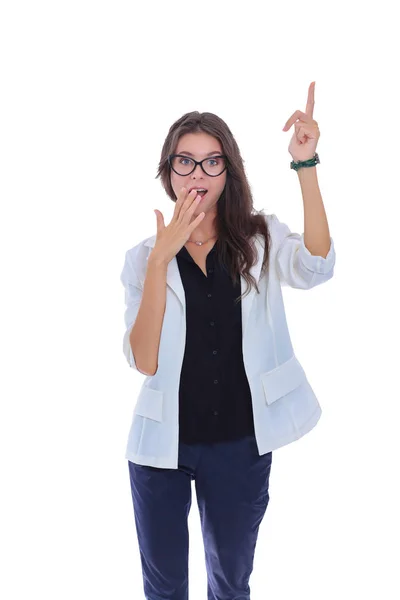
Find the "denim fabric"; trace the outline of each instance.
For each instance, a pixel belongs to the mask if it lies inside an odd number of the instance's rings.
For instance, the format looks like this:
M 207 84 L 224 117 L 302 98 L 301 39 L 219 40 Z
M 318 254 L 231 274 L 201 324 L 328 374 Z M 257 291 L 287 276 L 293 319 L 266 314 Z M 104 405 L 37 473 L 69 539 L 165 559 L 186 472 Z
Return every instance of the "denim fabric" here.
M 146 600 L 188 600 L 188 553 L 189 545 L 188 516 L 191 506 L 192 480 L 194 480 L 204 543 L 208 581 L 207 600 L 250 600 L 249 580 L 253 567 L 253 561 L 259 526 L 265 513 L 269 500 L 269 481 L 272 458 L 272 452 L 259 456 L 255 436 L 248 436 L 239 440 L 224 442 L 188 445 L 180 442 L 178 469 L 160 468 L 128 462 L 133 505 L 142 566 L 144 592 Z

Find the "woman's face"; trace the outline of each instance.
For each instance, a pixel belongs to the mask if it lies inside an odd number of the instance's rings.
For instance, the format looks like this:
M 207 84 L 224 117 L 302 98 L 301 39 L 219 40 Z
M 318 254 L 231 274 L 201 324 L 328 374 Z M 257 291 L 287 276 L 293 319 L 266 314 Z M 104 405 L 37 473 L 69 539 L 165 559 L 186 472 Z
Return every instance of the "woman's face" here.
M 192 187 L 202 187 L 208 190 L 204 198 L 199 203 L 194 213 L 197 216 L 200 212 L 211 213 L 216 213 L 216 205 L 221 194 L 225 186 L 227 174 L 226 169 L 220 176 L 209 176 L 202 170 L 200 165 L 197 165 L 195 170 L 187 176 L 180 176 L 171 169 L 171 184 L 177 198 L 182 187 L 186 187 L 187 191 Z M 198 132 L 185 134 L 180 138 L 174 154 L 181 154 L 198 161 L 209 157 L 210 162 L 206 161 L 202 164 L 207 169 L 208 164 L 210 167 L 217 162 L 212 160 L 212 153 L 216 154 L 223 154 L 222 147 L 219 141 L 214 137 L 204 132 Z

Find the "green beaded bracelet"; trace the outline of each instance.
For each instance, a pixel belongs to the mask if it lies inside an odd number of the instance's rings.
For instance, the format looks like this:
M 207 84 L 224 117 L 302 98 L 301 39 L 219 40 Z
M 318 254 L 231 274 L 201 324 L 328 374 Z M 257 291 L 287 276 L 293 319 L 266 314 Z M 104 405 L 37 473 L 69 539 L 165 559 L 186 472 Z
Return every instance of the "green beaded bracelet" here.
M 319 158 L 318 153 L 315 153 L 313 157 L 311 159 L 304 161 L 300 161 L 296 162 L 293 160 L 290 164 L 290 168 L 291 168 L 297 171 L 301 168 L 304 167 L 312 167 L 320 163 L 320 159 Z

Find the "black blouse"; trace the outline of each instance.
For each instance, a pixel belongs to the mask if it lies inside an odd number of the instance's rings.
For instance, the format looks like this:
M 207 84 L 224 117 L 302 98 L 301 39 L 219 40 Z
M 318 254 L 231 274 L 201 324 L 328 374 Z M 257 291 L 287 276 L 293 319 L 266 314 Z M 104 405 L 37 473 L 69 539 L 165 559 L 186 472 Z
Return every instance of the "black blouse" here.
M 235 305 L 234 301 L 241 293 L 240 280 L 234 284 L 225 266 L 218 262 L 215 243 L 206 259 L 207 277 L 190 255 L 185 246 L 176 255 L 178 265 L 186 297 L 186 343 L 181 373 L 179 393 L 179 440 L 185 444 L 206 443 L 235 440 L 254 434 L 254 423 L 250 388 L 243 364 L 241 301 Z

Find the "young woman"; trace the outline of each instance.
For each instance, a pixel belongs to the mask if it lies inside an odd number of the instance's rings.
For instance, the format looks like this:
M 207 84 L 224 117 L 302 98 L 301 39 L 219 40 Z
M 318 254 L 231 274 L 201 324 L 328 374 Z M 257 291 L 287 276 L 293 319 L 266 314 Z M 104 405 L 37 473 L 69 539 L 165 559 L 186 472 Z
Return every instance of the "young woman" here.
M 280 286 L 308 289 L 329 280 L 333 274 L 335 254 L 314 172 L 319 158 L 315 151 L 318 129 L 308 105 L 306 113 L 295 112 L 285 129 L 295 122 L 296 135 L 289 148 L 294 159 L 292 166 L 299 174 L 305 209 L 305 234 L 295 234 L 275 216 L 255 212 L 240 152 L 232 133 L 223 120 L 212 113 L 189 112 L 172 125 L 163 146 L 158 175 L 167 194 L 175 204 L 172 220 L 166 227 L 161 213 L 157 211 L 157 233 L 127 251 L 121 278 L 126 290 L 124 352 L 131 367 L 147 376 L 137 398 L 126 451 L 143 575 L 144 592 L 147 600 L 188 600 L 188 516 L 194 479 L 203 535 L 208 582 L 207 600 L 250 600 L 249 584 L 259 526 L 269 503 L 269 480 L 273 450 L 300 438 L 313 428 L 320 418 L 321 408 L 291 345 Z

